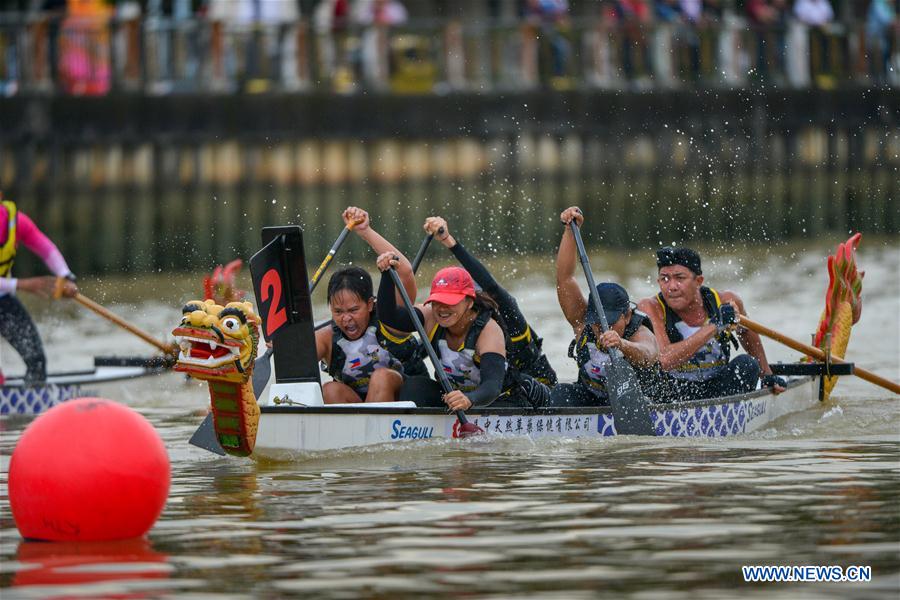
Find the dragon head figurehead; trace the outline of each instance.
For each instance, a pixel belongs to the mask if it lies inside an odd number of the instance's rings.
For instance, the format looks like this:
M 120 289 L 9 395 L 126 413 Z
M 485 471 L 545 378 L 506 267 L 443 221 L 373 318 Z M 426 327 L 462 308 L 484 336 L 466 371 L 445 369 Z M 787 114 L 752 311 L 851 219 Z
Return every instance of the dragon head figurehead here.
M 845 242 L 839 245 L 834 256 L 829 256 L 827 261 L 829 280 L 826 296 L 826 304 L 815 334 L 814 345 L 824 351 L 830 352 L 833 356 L 844 357 L 849 341 L 852 326 L 860 319 L 862 307 L 861 293 L 864 273 L 857 269 L 855 254 L 861 240 L 861 233 L 856 233 Z M 837 382 L 837 377 L 826 377 L 824 392 L 826 400 Z
M 259 320 L 249 302 L 230 302 L 223 306 L 208 298 L 207 300 L 188 302 L 183 308 L 181 324 L 172 331 L 181 349 L 174 370 L 184 372 L 194 378 L 208 382 L 211 401 L 210 406 L 217 440 L 225 452 L 237 456 L 249 456 L 254 449 L 260 414 L 250 379 L 257 353 Z
M 258 317 L 254 313 L 250 302 L 231 302 L 223 306 L 210 299 L 203 301 L 191 301 L 183 307 L 181 324 L 172 331 L 181 350 L 174 370 L 185 372 L 196 379 L 225 381 L 240 383 L 247 382 L 251 376 L 258 345 Z

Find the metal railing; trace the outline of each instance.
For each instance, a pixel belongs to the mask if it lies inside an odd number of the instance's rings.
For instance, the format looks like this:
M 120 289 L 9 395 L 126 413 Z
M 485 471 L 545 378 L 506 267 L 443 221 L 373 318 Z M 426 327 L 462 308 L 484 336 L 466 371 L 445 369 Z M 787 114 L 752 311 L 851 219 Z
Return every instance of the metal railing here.
M 895 29 L 882 39 L 869 39 L 863 23 L 835 23 L 823 29 L 810 29 L 795 22 L 782 29 L 756 29 L 735 14 L 697 27 L 684 24 L 609 23 L 601 20 L 575 20 L 559 27 L 543 27 L 524 21 L 416 20 L 399 27 L 349 27 L 325 32 L 315 31 L 307 20 L 271 25 L 240 25 L 208 20 L 82 18 L 48 19 L 39 15 L 0 14 L 0 95 L 39 93 L 99 95 L 120 91 L 147 93 L 316 92 L 350 94 L 365 91 L 396 93 L 496 92 L 547 88 L 559 90 L 593 88 L 648 90 L 699 87 L 787 86 L 792 88 L 883 85 L 900 87 L 900 74 L 890 66 L 900 64 L 900 35 Z

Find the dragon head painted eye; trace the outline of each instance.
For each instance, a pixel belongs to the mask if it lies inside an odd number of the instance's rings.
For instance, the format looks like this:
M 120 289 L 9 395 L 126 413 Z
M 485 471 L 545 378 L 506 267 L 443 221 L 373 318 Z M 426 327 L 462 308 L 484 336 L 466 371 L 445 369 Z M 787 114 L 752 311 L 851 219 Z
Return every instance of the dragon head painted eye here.
M 237 317 L 229 316 L 221 321 L 221 326 L 224 332 L 231 334 L 235 334 L 239 332 L 242 326 L 242 322 Z

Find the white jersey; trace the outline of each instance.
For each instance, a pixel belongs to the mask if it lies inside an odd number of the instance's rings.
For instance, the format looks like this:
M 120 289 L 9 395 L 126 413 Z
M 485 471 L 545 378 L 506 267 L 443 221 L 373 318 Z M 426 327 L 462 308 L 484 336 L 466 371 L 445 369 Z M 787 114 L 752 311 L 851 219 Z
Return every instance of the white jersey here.
M 687 361 L 669 372 L 673 376 L 681 379 L 695 381 L 704 381 L 716 376 L 726 363 L 726 356 L 721 344 L 717 338 L 713 337 L 703 346 Z M 702 325 L 695 327 L 687 324 L 683 321 L 677 321 L 674 325 L 685 340 L 698 332 L 707 322 Z
M 474 391 L 481 383 L 480 369 L 476 363 L 474 350 L 463 348 L 456 350 L 451 349 L 444 338 L 440 338 L 437 343 L 441 365 L 451 384 L 455 389 L 465 392 Z
M 402 364 L 386 349 L 379 344 L 375 325 L 370 325 L 361 337 L 353 341 L 342 336 L 337 342 L 346 357 L 341 373 L 341 380 L 349 385 L 357 392 L 364 394 L 368 391 L 368 384 L 372 374 L 377 368 L 390 368 L 402 372 Z

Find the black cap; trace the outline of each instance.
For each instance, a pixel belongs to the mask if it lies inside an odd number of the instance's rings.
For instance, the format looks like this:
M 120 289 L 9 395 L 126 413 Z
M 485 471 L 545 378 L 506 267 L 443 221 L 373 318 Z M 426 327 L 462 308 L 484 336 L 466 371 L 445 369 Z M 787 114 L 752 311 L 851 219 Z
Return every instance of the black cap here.
M 623 287 L 618 284 L 609 282 L 605 282 L 597 285 L 596 289 L 606 317 L 607 323 L 610 327 L 627 311 L 630 305 L 628 293 Z M 600 323 L 599 316 L 594 308 L 594 304 L 589 298 L 588 307 L 585 316 L 585 324 L 588 325 L 595 323 Z
M 675 248 L 666 246 L 657 251 L 657 268 L 675 265 L 680 265 L 689 269 L 697 275 L 702 275 L 700 255 L 692 249 L 685 247 L 679 247 Z

